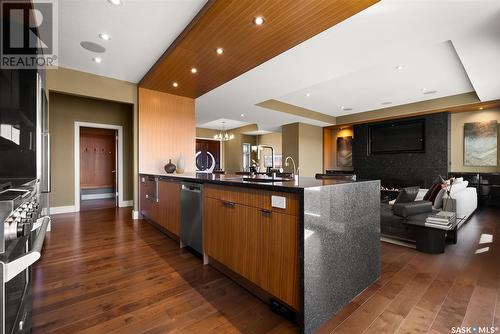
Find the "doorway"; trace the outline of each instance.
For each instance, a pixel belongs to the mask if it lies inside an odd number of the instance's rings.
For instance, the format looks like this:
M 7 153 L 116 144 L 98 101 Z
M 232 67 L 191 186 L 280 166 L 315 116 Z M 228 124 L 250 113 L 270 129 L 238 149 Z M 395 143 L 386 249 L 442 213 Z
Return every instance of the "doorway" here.
M 113 125 L 89 123 L 75 122 L 75 201 L 76 211 L 118 207 L 122 201 L 123 178 L 121 157 L 123 156 L 122 127 Z
M 100 208 L 117 207 L 117 154 L 117 131 L 113 129 L 108 129 L 85 127 L 80 127 L 80 200 L 81 210 L 86 210 Z
M 221 170 L 221 142 L 217 140 L 214 140 L 198 138 L 196 140 L 196 154 L 195 158 L 196 168 L 197 171 L 204 171 L 211 172 L 214 170 Z

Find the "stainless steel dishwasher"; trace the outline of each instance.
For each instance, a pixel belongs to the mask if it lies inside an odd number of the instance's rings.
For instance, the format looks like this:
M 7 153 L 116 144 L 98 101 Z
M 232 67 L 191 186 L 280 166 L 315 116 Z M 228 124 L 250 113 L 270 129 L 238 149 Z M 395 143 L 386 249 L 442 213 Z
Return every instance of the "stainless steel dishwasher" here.
M 181 191 L 181 214 L 180 237 L 183 246 L 188 246 L 203 255 L 202 240 L 202 184 L 182 182 Z

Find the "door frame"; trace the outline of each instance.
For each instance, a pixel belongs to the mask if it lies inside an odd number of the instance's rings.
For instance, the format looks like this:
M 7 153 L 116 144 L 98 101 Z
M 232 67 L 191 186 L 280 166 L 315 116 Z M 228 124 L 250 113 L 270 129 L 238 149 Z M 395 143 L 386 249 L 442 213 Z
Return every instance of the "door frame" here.
M 117 166 L 118 182 L 117 188 L 118 196 L 118 207 L 124 207 L 128 205 L 123 199 L 123 127 L 118 125 L 84 122 L 74 121 L 74 155 L 75 189 L 74 193 L 75 197 L 75 210 L 76 212 L 80 211 L 80 128 L 83 127 L 118 130 L 118 150 L 116 153 L 116 159 L 118 162 Z
M 224 167 L 224 157 L 225 159 L 224 152 L 224 148 L 223 141 L 221 141 L 217 139 L 204 137 L 200 137 L 196 136 L 194 140 L 199 139 L 204 140 L 217 141 L 219 142 L 220 152 L 220 168 L 221 170 L 225 170 Z

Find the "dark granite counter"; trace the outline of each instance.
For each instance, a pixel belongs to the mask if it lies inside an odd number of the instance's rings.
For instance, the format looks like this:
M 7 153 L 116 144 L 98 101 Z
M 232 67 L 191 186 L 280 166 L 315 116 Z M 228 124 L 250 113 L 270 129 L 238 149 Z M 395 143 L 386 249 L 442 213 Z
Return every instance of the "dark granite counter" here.
M 165 179 L 174 179 L 189 182 L 206 183 L 224 185 L 246 187 L 260 189 L 286 192 L 303 193 L 303 189 L 340 184 L 351 183 L 361 181 L 354 181 L 327 179 L 323 180 L 312 177 L 299 177 L 298 179 L 292 180 L 278 177 L 273 179 L 273 178 L 265 176 L 258 176 L 226 175 L 221 175 L 206 173 L 193 173 L 177 174 L 155 173 L 141 173 L 141 175 L 150 175 Z M 252 180 L 248 180 L 250 177 Z

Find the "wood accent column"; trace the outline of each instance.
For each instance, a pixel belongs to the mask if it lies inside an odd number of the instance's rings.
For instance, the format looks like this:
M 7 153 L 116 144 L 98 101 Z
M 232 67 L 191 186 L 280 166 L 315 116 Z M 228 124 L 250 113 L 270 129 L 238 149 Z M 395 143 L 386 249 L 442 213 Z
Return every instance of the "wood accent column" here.
M 191 172 L 195 170 L 195 164 L 194 160 L 195 152 L 195 139 L 196 135 L 195 120 L 195 103 L 194 99 L 142 88 L 139 88 L 139 168 L 139 173 L 152 173 L 163 172 L 163 167 L 171 158 L 173 163 L 177 165 L 177 160 L 181 153 L 184 157 L 186 162 L 185 172 Z

